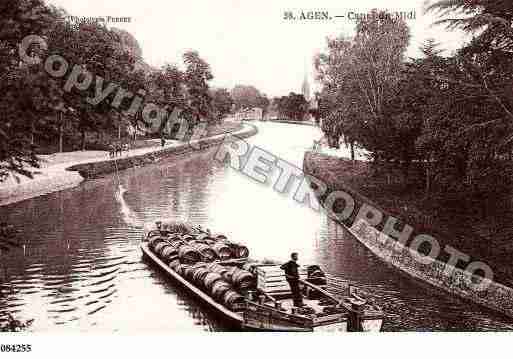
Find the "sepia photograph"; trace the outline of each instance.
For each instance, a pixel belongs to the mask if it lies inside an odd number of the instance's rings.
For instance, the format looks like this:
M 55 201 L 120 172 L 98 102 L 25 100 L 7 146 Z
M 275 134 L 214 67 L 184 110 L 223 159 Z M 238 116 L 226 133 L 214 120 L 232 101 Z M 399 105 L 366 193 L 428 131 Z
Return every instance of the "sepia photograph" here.
M 513 331 L 513 0 L 321 0 L 317 1 L 177 0 L 0 0 L 0 333 L 0 354 L 78 356 L 106 349 L 105 356 L 184 355 L 226 357 L 221 348 L 237 356 L 295 356 L 300 344 L 308 348 L 296 354 L 310 358 L 344 346 L 349 356 L 381 356 L 382 343 L 407 342 L 415 353 L 426 334 L 455 349 L 457 339 L 467 338 L 466 350 L 481 337 L 509 339 L 505 332 Z

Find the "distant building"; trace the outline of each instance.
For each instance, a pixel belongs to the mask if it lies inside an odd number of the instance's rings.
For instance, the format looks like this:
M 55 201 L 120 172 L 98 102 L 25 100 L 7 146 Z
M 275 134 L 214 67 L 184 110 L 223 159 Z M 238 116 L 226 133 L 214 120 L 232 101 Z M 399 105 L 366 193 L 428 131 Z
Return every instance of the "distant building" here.
M 234 116 L 234 120 L 238 121 L 249 120 L 262 120 L 263 116 L 263 111 L 262 109 L 258 107 L 253 107 L 255 108 L 242 109 L 235 113 Z
M 273 109 L 269 109 L 266 113 L 263 120 L 265 121 L 270 120 L 278 120 L 280 115 L 278 111 Z

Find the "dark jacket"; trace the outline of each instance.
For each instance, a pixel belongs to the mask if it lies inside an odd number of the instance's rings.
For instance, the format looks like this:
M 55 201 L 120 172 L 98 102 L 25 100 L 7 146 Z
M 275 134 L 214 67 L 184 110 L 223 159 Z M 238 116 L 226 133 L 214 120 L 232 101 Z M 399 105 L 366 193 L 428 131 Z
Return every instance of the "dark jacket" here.
M 286 272 L 285 273 L 287 280 L 298 280 L 299 278 L 298 268 L 299 266 L 295 261 L 291 260 L 279 267 Z

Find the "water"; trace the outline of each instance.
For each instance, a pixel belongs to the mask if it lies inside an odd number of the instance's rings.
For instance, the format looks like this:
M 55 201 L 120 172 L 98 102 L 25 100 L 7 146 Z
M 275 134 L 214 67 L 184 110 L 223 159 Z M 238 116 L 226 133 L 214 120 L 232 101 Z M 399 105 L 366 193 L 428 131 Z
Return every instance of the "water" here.
M 192 221 L 248 245 L 254 258 L 285 260 L 291 251 L 299 251 L 301 263 L 319 263 L 329 273 L 330 285 L 335 290 L 343 288 L 348 281 L 356 284 L 378 304 L 382 306 L 387 316 L 384 330 L 496 330 L 513 329 L 512 321 L 505 317 L 416 282 L 380 261 L 341 228 L 321 214 L 294 202 L 289 195 L 280 194 L 213 160 L 214 149 L 206 152 L 120 172 L 121 194 L 115 174 L 86 182 L 76 188 L 0 208 L 0 217 L 17 226 L 25 248 L 3 253 L 0 270 L 3 286 L 0 302 L 0 316 L 10 312 L 18 319 L 35 319 L 30 331 L 138 332 L 230 330 L 227 326 L 188 295 L 174 286 L 155 268 L 141 261 L 139 243 L 145 223 L 150 223 L 159 218 L 172 218 Z M 320 134 L 316 128 L 266 123 L 258 124 L 260 133 L 248 141 L 300 167 L 304 152 Z

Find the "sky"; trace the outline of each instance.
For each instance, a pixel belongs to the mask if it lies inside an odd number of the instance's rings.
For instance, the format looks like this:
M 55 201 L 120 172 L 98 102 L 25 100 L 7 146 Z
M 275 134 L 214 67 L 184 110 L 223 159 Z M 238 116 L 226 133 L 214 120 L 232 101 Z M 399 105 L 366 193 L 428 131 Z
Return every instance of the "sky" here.
M 51 4 L 62 7 L 72 16 L 85 17 L 117 17 L 130 18 L 130 22 L 115 22 L 107 24 L 130 31 L 136 38 L 142 49 L 145 61 L 156 68 L 166 63 L 181 63 L 182 53 L 193 48 L 211 65 L 214 76 L 213 86 L 231 88 L 237 84 L 252 85 L 271 97 L 285 95 L 292 91 L 299 92 L 306 73 L 314 90 L 312 57 L 325 48 L 326 38 L 343 34 L 350 36 L 354 33 L 355 21 L 348 18 L 350 12 L 365 13 L 374 8 L 406 12 L 415 11 L 415 19 L 407 20 L 412 36 L 407 56 L 419 55 L 418 49 L 427 38 L 434 37 L 449 54 L 466 40 L 461 32 L 448 31 L 439 26 L 432 26 L 436 18 L 431 14 L 425 15 L 423 11 L 424 0 L 324 0 L 180 0 L 46 0 Z M 332 20 L 285 20 L 285 12 L 291 12 L 297 17 L 310 11 L 327 11 Z M 345 16 L 340 19 L 333 16 Z

